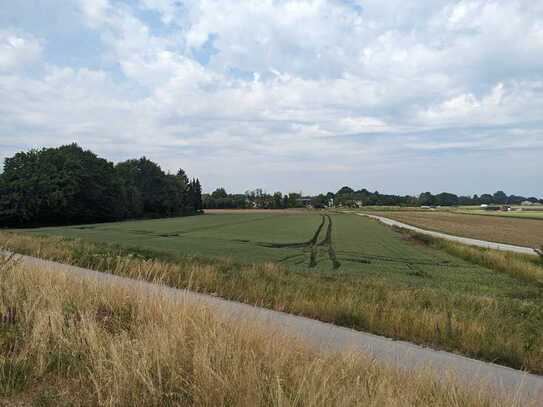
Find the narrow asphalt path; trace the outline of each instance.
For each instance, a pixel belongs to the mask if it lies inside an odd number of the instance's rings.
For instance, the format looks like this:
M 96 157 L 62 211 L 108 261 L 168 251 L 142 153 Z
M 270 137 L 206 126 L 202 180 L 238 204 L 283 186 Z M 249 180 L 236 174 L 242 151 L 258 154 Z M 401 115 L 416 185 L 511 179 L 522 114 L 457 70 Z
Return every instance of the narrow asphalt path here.
M 362 352 L 378 361 L 413 372 L 430 370 L 443 379 L 453 377 L 467 385 L 486 386 L 498 397 L 501 395 L 514 396 L 522 403 L 543 400 L 543 376 L 534 375 L 498 365 L 480 361 L 443 351 L 439 351 L 405 342 L 365 333 L 306 318 L 192 292 L 99 272 L 27 256 L 15 255 L 15 259 L 26 266 L 39 268 L 49 272 L 62 272 L 94 280 L 106 284 L 117 284 L 124 287 L 135 288 L 147 295 L 162 295 L 179 302 L 199 304 L 211 307 L 223 316 L 235 320 L 247 320 L 259 322 L 300 339 L 324 351 L 349 351 Z M 0 250 L 0 254 L 7 255 L 11 254 Z
M 457 242 L 471 246 L 475 246 L 485 248 L 531 255 L 538 255 L 536 251 L 532 248 L 507 244 L 492 242 L 470 238 L 463 237 L 427 230 L 391 219 L 382 216 L 372 215 L 364 213 L 349 212 L 345 212 L 378 220 L 383 223 L 390 226 L 394 226 L 414 231 L 423 234 L 435 237 Z

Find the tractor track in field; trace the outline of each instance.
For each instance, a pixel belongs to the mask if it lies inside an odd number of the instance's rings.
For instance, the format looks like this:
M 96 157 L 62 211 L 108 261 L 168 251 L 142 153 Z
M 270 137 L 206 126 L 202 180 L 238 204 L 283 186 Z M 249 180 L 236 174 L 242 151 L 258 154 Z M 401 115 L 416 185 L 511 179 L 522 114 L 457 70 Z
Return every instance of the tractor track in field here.
M 331 217 L 327 213 L 326 217 L 328 221 L 327 231 L 325 238 L 317 246 L 328 246 L 328 254 L 329 258 L 333 265 L 333 269 L 337 269 L 341 266 L 341 262 L 337 259 L 337 255 L 333 243 L 333 223 Z
M 407 265 L 435 266 L 439 267 L 460 268 L 474 268 L 477 266 L 471 265 L 449 263 L 449 261 L 444 261 L 436 262 L 428 260 L 414 260 L 398 257 L 399 258 L 385 256 L 371 255 L 353 251 L 337 251 L 338 255 L 340 255 L 342 260 L 358 262 L 364 262 L 371 263 L 371 261 L 397 263 Z M 354 256 L 352 257 L 342 257 L 344 256 Z
M 335 270 L 341 267 L 341 263 L 338 258 L 333 243 L 333 222 L 331 216 L 326 214 L 321 216 L 321 222 L 315 231 L 312 237 L 308 241 L 300 242 L 281 243 L 263 242 L 256 242 L 258 246 L 270 248 L 295 249 L 302 249 L 302 253 L 299 253 L 283 257 L 277 262 L 281 263 L 304 256 L 309 252 L 309 262 L 308 267 L 313 268 L 317 267 L 319 263 L 319 249 L 322 247 L 326 247 L 328 256 L 332 264 L 333 269 Z M 326 225 L 326 234 L 319 242 L 319 236 L 321 235 L 322 231 Z M 304 262 L 296 260 L 295 264 L 301 264 Z
M 278 243 L 268 242 L 257 242 L 256 244 L 263 247 L 278 248 L 303 248 L 313 246 L 317 241 L 321 231 L 325 223 L 325 218 L 323 214 L 322 216 L 321 222 L 317 229 L 313 235 L 312 238 L 307 241 L 301 242 Z
M 158 237 L 168 238 L 173 237 L 178 237 L 196 232 L 208 230 L 219 229 L 226 227 L 251 223 L 269 219 L 269 216 L 263 216 L 257 218 L 232 222 L 226 222 L 207 226 L 203 226 L 186 230 L 179 230 L 168 232 L 161 232 L 159 233 L 142 229 L 130 229 L 126 230 L 131 234 L 138 235 L 144 235 L 155 238 Z M 92 225 L 86 226 L 71 227 L 71 229 L 80 230 L 88 230 L 111 231 L 116 232 L 120 230 L 112 227 L 105 227 L 98 225 Z M 283 217 L 289 215 L 274 215 Z

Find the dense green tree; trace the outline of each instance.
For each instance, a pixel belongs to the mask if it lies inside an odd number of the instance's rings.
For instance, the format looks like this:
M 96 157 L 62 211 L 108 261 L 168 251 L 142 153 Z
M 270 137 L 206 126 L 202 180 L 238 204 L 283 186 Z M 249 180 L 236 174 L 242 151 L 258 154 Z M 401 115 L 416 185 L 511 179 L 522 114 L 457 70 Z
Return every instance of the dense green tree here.
M 294 208 L 302 206 L 299 201 L 300 197 L 301 199 L 301 194 L 292 192 L 288 194 L 288 207 L 290 208 Z
M 312 198 L 311 201 L 311 206 L 315 208 L 324 208 L 328 205 L 328 201 L 327 197 L 323 194 L 319 194 L 319 195 Z
M 435 203 L 435 197 L 429 192 L 424 192 L 419 195 L 419 204 L 423 206 L 427 206 L 434 205 Z
M 489 194 L 482 194 L 480 197 L 480 203 L 483 204 L 492 204 L 493 202 L 493 196 Z
M 224 188 L 217 188 L 211 195 L 212 198 L 217 199 L 221 199 L 226 198 L 229 196 Z
M 506 204 L 508 200 L 508 196 L 502 191 L 498 191 L 493 194 L 493 203 L 500 204 Z
M 54 148 L 49 148 L 18 153 L 5 160 L 4 170 L 0 177 L 0 224 L 5 225 L 22 226 L 66 224 L 111 221 L 129 218 L 175 216 L 184 213 L 184 203 L 185 187 L 183 177 L 164 174 L 158 165 L 145 158 L 126 161 L 115 166 L 111 163 L 73 144 Z M 191 200 L 198 202 L 197 192 L 201 190 L 200 184 Z
M 444 193 L 437 194 L 435 197 L 435 201 L 437 205 L 444 206 L 451 206 L 458 205 L 458 196 L 454 194 L 450 193 L 442 192 Z
M 275 192 L 273 195 L 273 208 L 275 209 L 279 209 L 284 207 L 283 204 L 283 194 L 280 192 Z
M 340 190 L 337 191 L 336 196 L 339 195 L 348 195 L 354 193 L 354 190 L 351 188 L 347 186 L 343 186 Z
M 202 196 L 202 192 L 201 185 L 199 179 L 196 179 L 194 182 L 193 194 L 192 194 L 194 205 L 195 210 L 198 214 L 202 211 L 203 207 Z
M 19 153 L 5 161 L 2 177 L 3 192 L 0 201 L 0 217 L 2 223 L 14 225 L 54 223 L 64 224 L 78 222 L 109 221 L 122 216 L 122 197 L 121 184 L 116 176 L 111 163 L 99 158 L 90 151 L 85 151 L 76 144 L 65 146 Z

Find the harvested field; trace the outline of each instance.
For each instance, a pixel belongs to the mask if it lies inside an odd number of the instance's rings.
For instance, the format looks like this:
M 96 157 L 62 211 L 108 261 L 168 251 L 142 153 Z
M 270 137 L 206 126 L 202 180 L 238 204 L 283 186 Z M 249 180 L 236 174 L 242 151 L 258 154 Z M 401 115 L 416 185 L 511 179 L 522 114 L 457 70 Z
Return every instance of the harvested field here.
M 517 211 L 519 210 L 511 211 L 496 211 L 474 210 L 459 210 L 458 213 L 473 214 L 488 216 L 494 216 L 510 218 L 532 219 L 539 220 L 543 220 L 543 210 L 527 210 Z
M 501 243 L 505 243 L 528 247 L 540 247 L 543 243 L 543 221 L 535 219 L 524 219 L 495 216 L 476 215 L 439 211 L 390 211 L 381 213 L 377 212 L 372 213 L 422 228 L 460 236 L 473 238 Z

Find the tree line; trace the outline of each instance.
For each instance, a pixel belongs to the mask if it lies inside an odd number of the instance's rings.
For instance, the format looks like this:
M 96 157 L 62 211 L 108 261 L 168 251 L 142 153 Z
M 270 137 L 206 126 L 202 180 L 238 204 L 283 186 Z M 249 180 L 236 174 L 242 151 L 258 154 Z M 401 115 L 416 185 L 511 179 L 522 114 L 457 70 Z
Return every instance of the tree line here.
M 377 191 L 371 192 L 366 189 L 355 190 L 348 186 L 344 186 L 336 192 L 303 197 L 301 193 L 291 193 L 285 194 L 278 192 L 271 194 L 264 192 L 260 189 L 248 191 L 244 194 L 228 194 L 224 188 L 219 188 L 210 194 L 205 194 L 203 204 L 205 209 L 239 209 L 252 208 L 275 209 L 302 207 L 310 205 L 315 208 L 322 208 L 330 206 L 343 206 L 347 207 L 370 206 L 447 206 L 493 204 L 498 205 L 517 205 L 527 201 L 534 203 L 543 203 L 543 199 L 506 194 L 502 191 L 498 191 L 492 194 L 487 194 L 468 196 L 464 196 L 446 192 L 435 194 L 428 192 L 421 193 L 419 196 L 382 194 Z
M 377 191 L 373 192 L 363 189 L 356 191 L 346 185 L 338 191 L 334 196 L 334 201 L 336 205 L 341 204 L 345 206 L 373 206 L 371 205 L 382 206 L 392 205 L 401 206 L 446 206 L 491 204 L 500 205 L 517 205 L 527 201 L 534 203 L 543 203 L 543 200 L 535 197 L 526 197 L 515 195 L 508 195 L 502 191 L 498 191 L 492 194 L 486 193 L 485 194 L 468 196 L 445 192 L 434 194 L 430 192 L 424 192 L 417 196 L 403 195 L 405 196 L 381 194 Z
M 218 188 L 210 194 L 203 194 L 203 205 L 204 209 L 246 209 L 250 208 L 273 209 L 279 209 L 305 207 L 304 201 L 301 194 L 292 192 L 287 194 L 280 192 L 276 192 L 272 194 L 267 193 L 260 189 L 256 189 L 251 191 L 247 191 L 243 194 L 228 194 L 224 188 Z
M 115 221 L 129 219 L 151 218 L 190 215 L 200 213 L 202 209 L 201 185 L 198 179 L 190 180 L 185 172 L 181 169 L 175 175 L 164 172 L 159 165 L 144 157 L 114 164 L 75 144 L 16 153 L 13 157 L 5 159 L 3 171 L 0 175 L 0 225 L 15 227 L 76 224 Z

